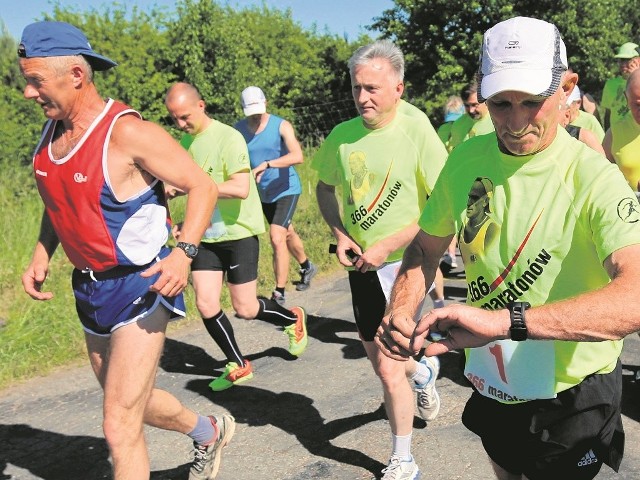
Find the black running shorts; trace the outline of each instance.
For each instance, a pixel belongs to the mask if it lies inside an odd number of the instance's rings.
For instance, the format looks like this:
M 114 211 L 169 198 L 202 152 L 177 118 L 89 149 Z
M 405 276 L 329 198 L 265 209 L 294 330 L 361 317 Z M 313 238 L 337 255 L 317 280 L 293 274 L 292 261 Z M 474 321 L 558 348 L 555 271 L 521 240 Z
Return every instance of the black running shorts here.
M 376 271 L 370 271 L 363 273 L 356 271 L 349 271 L 349 281 L 351 290 L 354 315 L 357 327 L 363 341 L 373 341 L 377 330 L 383 318 L 386 306 L 386 299 L 383 291 Z
M 621 364 L 619 360 L 616 369 L 608 374 L 594 374 L 587 377 L 581 384 L 558 394 L 557 398 L 548 400 L 538 400 L 517 404 L 504 404 L 486 397 L 474 391 L 465 408 L 462 419 L 465 426 L 481 437 L 484 448 L 493 461 L 512 474 L 523 474 L 530 480 L 589 480 L 595 478 L 604 462 L 617 472 L 624 452 L 624 435 L 620 409 L 622 390 Z
M 299 197 L 299 195 L 289 195 L 282 197 L 272 203 L 262 203 L 263 212 L 267 222 L 271 225 L 277 225 L 288 228 L 292 221 L 293 216 L 295 212 Z
M 259 241 L 257 236 L 242 239 L 212 243 L 206 242 L 202 242 L 199 246 L 198 253 L 191 266 L 191 271 L 222 271 L 226 273 L 228 283 L 238 285 L 250 282 L 257 279 L 259 251 Z

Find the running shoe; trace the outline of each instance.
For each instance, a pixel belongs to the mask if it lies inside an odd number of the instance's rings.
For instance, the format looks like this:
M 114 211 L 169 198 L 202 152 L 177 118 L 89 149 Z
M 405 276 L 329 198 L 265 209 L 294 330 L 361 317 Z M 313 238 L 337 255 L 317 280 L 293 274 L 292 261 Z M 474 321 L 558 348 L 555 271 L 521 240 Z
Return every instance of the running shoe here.
M 281 306 L 285 306 L 285 295 L 276 290 L 275 289 L 272 293 L 271 300 L 276 302 L 277 303 Z
M 440 398 L 436 389 L 436 382 L 439 372 L 440 364 L 438 358 L 434 356 L 429 357 L 423 356 L 419 362 L 427 366 L 431 372 L 431 379 L 425 384 L 420 385 L 416 384 L 414 389 L 417 393 L 417 405 L 420 416 L 426 421 L 433 421 L 437 416 L 440 409 Z
M 235 362 L 231 362 L 227 364 L 225 370 L 221 376 L 214 379 L 208 386 L 214 391 L 221 391 L 229 388 L 234 385 L 240 384 L 253 378 L 252 366 L 249 360 L 245 359 L 243 368 L 241 367 Z
M 317 267 L 313 263 L 309 262 L 309 266 L 307 269 L 301 268 L 299 271 L 301 277 L 299 282 L 296 286 L 296 291 L 305 291 L 310 287 L 310 283 L 312 279 L 317 273 Z
M 393 455 L 389 461 L 388 466 L 382 470 L 383 475 L 380 480 L 418 480 L 420 477 L 420 471 L 413 457 L 413 456 L 408 460 L 402 460 L 398 455 Z
M 458 267 L 456 256 L 451 256 L 447 251 L 444 255 L 442 260 L 452 267 L 452 269 L 454 269 Z
M 297 319 L 296 323 L 289 325 L 284 328 L 284 332 L 289 338 L 289 353 L 297 357 L 301 355 L 305 350 L 308 342 L 307 327 L 306 323 L 307 319 L 306 313 L 302 307 L 294 307 L 290 310 L 296 315 Z
M 222 454 L 222 450 L 230 441 L 235 431 L 235 418 L 227 413 L 217 417 L 217 425 L 219 432 L 218 438 L 213 442 L 208 445 L 200 445 L 194 442 L 194 459 L 191 466 L 189 476 L 189 480 L 211 480 L 215 479 L 219 469 Z M 215 420 L 211 415 L 210 419 L 213 425 Z

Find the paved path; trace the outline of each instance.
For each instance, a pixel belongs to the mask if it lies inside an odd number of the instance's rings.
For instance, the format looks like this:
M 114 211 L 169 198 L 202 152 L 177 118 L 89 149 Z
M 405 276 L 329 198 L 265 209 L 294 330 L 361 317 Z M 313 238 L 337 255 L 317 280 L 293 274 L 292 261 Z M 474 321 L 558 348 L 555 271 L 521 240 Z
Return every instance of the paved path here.
M 302 357 L 294 360 L 286 351 L 287 339 L 277 328 L 264 322 L 233 320 L 239 342 L 253 363 L 256 374 L 252 381 L 216 394 L 206 388 L 210 379 L 224 368 L 222 356 L 198 322 L 170 332 L 158 377 L 158 385 L 176 394 L 185 404 L 206 415 L 226 410 L 235 416 L 238 424 L 236 435 L 224 455 L 218 480 L 295 480 L 318 479 L 347 480 L 372 478 L 386 464 L 390 451 L 390 431 L 381 403 L 381 390 L 355 332 L 346 277 L 342 273 L 333 278 L 319 279 L 307 293 L 288 293 L 289 304 L 302 303 L 309 313 L 309 347 Z M 0 392 L 0 479 L 84 480 L 110 478 L 107 448 L 101 433 L 101 392 L 88 366 L 66 370 Z M 439 418 L 427 426 L 417 415 L 414 422 L 413 453 L 423 472 L 423 480 L 470 480 L 494 478 L 480 443 L 460 422 L 461 411 L 470 391 L 459 369 L 460 354 L 452 353 L 443 357 L 438 387 L 443 403 Z M 633 366 L 640 364 L 640 339 L 634 335 L 627 340 L 624 353 L 625 375 L 624 421 L 627 434 L 627 453 L 619 476 L 605 466 L 597 480 L 640 479 L 640 392 L 633 379 Z M 190 441 L 179 434 L 150 429 L 146 432 L 151 456 L 152 480 L 186 479 L 190 456 Z M 449 301 L 462 301 L 466 292 L 461 274 L 447 280 Z

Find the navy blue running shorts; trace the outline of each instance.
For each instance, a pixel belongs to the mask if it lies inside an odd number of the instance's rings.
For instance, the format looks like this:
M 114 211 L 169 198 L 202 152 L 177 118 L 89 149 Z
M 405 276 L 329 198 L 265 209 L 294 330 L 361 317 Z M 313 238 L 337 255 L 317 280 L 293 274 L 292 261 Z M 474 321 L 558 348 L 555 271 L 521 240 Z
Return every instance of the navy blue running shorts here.
M 191 266 L 191 271 L 222 271 L 226 273 L 228 283 L 235 285 L 239 285 L 250 282 L 257 279 L 258 270 L 259 248 L 259 240 L 257 236 L 253 236 L 242 239 L 212 243 L 208 242 L 202 242 L 199 246 L 198 253 Z
M 148 289 L 156 281 L 160 273 L 148 278 L 144 278 L 139 274 L 149 266 L 144 266 L 136 270 L 129 267 L 116 267 L 109 271 L 114 277 L 101 279 L 100 273 L 93 274 L 74 269 L 72 276 L 72 284 L 76 302 L 76 309 L 84 330 L 89 333 L 101 336 L 108 336 L 119 327 L 135 322 L 150 315 L 157 308 L 162 305 L 172 312 L 172 320 L 184 317 L 186 310 L 184 299 L 182 294 L 172 297 L 164 297 Z M 123 275 L 119 276 L 117 271 L 125 271 Z M 166 255 L 171 250 L 167 249 L 162 256 Z
M 267 222 L 271 225 L 277 225 L 288 228 L 292 221 L 295 212 L 299 197 L 299 195 L 287 195 L 271 203 L 262 203 L 263 212 Z
M 512 474 L 523 474 L 530 480 L 592 480 L 598 473 L 602 464 L 607 464 L 617 472 L 624 452 L 624 434 L 621 417 L 622 378 L 620 360 L 616 369 L 608 374 L 594 374 L 587 377 L 579 385 L 559 393 L 555 399 L 537 400 L 516 404 L 504 404 L 484 396 L 474 391 L 465 408 L 462 418 L 464 425 L 479 436 L 487 453 L 494 462 Z

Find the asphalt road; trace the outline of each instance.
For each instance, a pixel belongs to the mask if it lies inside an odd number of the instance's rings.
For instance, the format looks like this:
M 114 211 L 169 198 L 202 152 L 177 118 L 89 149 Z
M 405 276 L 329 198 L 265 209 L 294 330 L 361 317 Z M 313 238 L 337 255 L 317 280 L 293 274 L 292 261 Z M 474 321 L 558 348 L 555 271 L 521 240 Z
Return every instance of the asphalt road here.
M 224 357 L 198 322 L 170 332 L 156 382 L 159 387 L 169 390 L 191 408 L 206 415 L 226 410 L 236 417 L 237 431 L 229 447 L 225 449 L 218 480 L 297 480 L 318 479 L 349 480 L 374 478 L 387 462 L 390 451 L 390 429 L 383 409 L 381 389 L 356 334 L 345 273 L 316 280 L 309 291 L 287 294 L 289 305 L 302 304 L 309 314 L 309 348 L 298 360 L 287 354 L 287 339 L 275 326 L 259 321 L 232 320 L 242 349 L 254 365 L 255 379 L 223 392 L 213 393 L 206 385 L 224 369 Z M 84 480 L 110 478 L 108 451 L 101 432 L 101 391 L 88 366 L 68 369 L 0 391 L 0 479 Z M 439 417 L 428 426 L 415 414 L 412 452 L 422 471 L 422 480 L 472 480 L 494 478 L 479 440 L 461 424 L 460 414 L 471 391 L 460 371 L 460 354 L 451 353 L 441 358 L 442 367 L 437 385 L 443 402 Z M 640 338 L 635 334 L 626 340 L 622 359 L 624 366 L 624 423 L 627 435 L 626 454 L 619 475 L 604 466 L 597 479 L 640 479 L 640 389 L 634 375 L 640 364 Z M 187 436 L 148 428 L 147 432 L 153 480 L 187 479 L 191 446 Z M 448 302 L 464 302 L 465 288 L 461 271 L 454 271 L 447 281 Z

